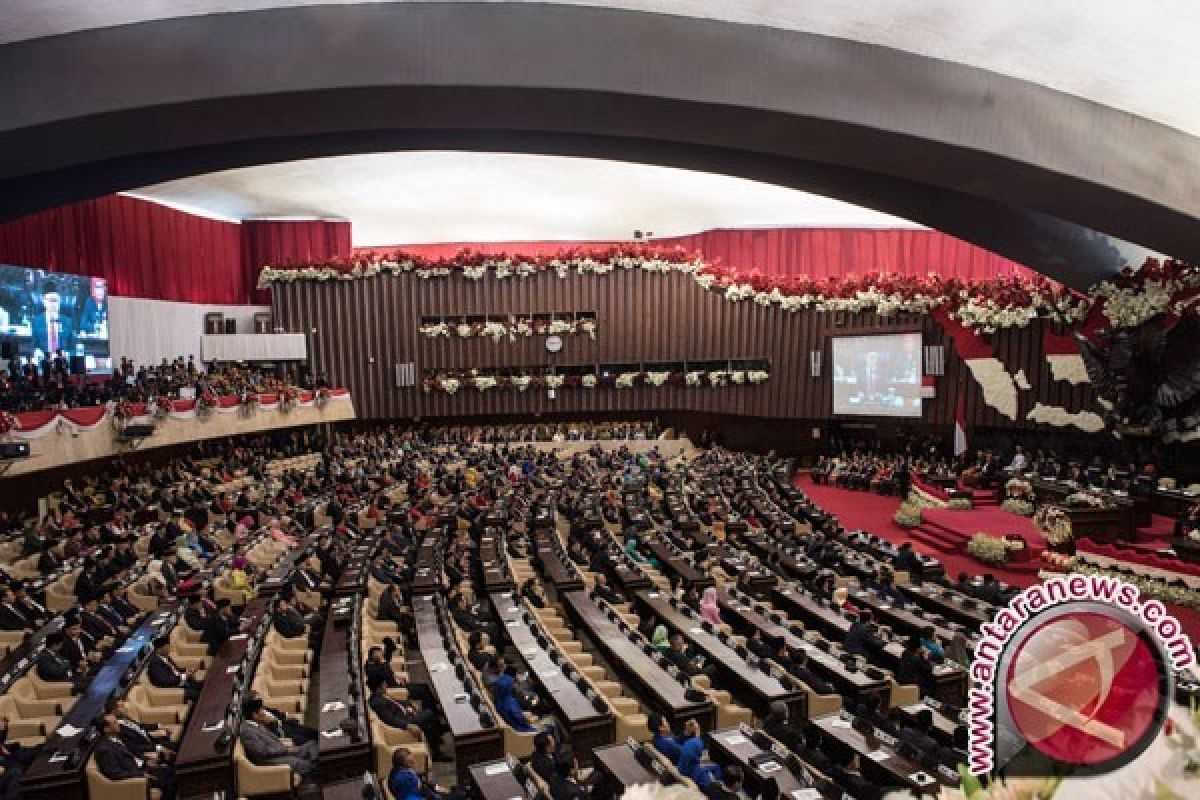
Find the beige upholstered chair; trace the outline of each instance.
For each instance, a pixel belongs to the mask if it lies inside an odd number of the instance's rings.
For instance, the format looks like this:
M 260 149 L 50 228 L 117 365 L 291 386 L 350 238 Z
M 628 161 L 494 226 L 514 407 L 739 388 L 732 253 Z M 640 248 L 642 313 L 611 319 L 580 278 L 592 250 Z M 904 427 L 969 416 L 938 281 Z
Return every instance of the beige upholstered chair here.
M 160 790 L 149 788 L 149 782 L 146 777 L 132 778 L 116 781 L 110 780 L 104 776 L 96 765 L 94 759 L 89 759 L 85 772 L 86 772 L 89 800 L 158 800 L 161 796 Z
M 242 743 L 238 741 L 234 749 L 234 759 L 238 794 L 242 797 L 252 797 L 264 795 L 293 793 L 300 783 L 300 777 L 288 765 L 254 765 L 246 755 Z

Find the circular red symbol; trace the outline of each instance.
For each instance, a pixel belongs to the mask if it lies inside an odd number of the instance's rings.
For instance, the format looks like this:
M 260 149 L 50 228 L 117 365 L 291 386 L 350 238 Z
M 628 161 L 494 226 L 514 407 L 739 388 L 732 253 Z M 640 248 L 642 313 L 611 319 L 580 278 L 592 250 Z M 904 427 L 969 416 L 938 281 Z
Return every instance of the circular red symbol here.
M 1040 752 L 1058 761 L 1078 765 L 1097 765 L 1115 758 L 1139 744 L 1156 721 L 1162 698 L 1161 667 L 1150 645 L 1121 621 L 1100 613 L 1078 612 L 1058 616 L 1035 629 L 1024 639 L 1009 666 L 1006 687 L 1011 716 L 1021 735 Z

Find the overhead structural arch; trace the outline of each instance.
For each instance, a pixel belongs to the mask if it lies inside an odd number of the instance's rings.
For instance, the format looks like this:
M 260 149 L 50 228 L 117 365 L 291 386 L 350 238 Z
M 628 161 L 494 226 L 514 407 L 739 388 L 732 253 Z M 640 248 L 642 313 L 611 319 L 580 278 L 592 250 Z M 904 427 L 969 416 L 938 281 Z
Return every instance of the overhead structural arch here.
M 315 156 L 397 149 L 468 149 L 596 156 L 721 172 L 829 195 L 936 227 L 1018 260 L 1071 285 L 1085 286 L 1117 270 L 1139 246 L 1197 260 L 1197 138 L 1174 127 L 1040 85 L 982 69 L 874 44 L 764 25 L 587 5 L 501 2 L 372 2 L 313 5 L 270 4 L 268 9 L 136 21 L 0 43 L 0 157 L 0 218 L 10 218 L 75 199 L 224 168 Z

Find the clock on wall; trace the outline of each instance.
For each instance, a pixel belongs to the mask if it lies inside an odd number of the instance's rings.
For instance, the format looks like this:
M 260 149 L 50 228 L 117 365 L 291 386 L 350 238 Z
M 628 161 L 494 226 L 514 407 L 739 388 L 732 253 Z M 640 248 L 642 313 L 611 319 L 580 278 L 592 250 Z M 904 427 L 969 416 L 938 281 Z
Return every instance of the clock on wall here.
M 560 336 L 556 335 L 550 335 L 545 341 L 545 347 L 548 352 L 553 353 L 557 353 L 562 350 L 564 342 Z

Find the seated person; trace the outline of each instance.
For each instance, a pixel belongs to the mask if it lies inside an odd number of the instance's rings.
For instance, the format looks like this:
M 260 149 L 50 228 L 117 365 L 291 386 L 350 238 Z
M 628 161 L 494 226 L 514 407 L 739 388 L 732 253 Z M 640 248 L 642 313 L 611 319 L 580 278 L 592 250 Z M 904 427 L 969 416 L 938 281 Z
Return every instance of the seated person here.
M 692 779 L 703 792 L 710 784 L 723 778 L 720 766 L 704 761 L 705 748 L 700 727 L 696 719 L 692 718 L 687 720 L 684 726 L 684 734 L 680 749 L 680 754 L 675 763 L 677 770 L 683 775 Z
M 827 774 L 840 786 L 858 800 L 880 800 L 883 796 L 883 789 L 875 783 L 866 779 L 861 773 L 857 754 L 849 748 L 835 751 L 833 759 L 833 764 Z
M 164 636 L 154 640 L 154 652 L 148 661 L 147 672 L 150 683 L 157 688 L 183 688 L 186 702 L 193 702 L 200 693 L 201 684 L 194 676 L 192 672 L 178 666 L 170 655 L 171 640 Z
M 384 682 L 377 678 L 368 684 L 370 694 L 368 705 L 382 723 L 392 728 L 407 729 L 420 735 L 428 744 L 435 759 L 440 761 L 444 757 L 441 748 L 442 729 L 433 711 L 429 709 L 420 709 L 410 701 L 396 699 L 388 694 Z
M 553 779 L 557 768 L 556 761 L 557 744 L 553 734 L 544 731 L 537 734 L 534 738 L 534 751 L 531 757 L 530 764 L 531 768 L 549 785 Z
M 603 573 L 596 573 L 594 583 L 592 588 L 595 595 L 611 604 L 619 604 L 624 602 L 624 598 L 616 591 L 608 585 L 606 577 Z
M 932 694 L 934 675 L 933 668 L 928 655 L 919 638 L 914 636 L 908 639 L 895 672 L 895 680 L 902 685 L 917 684 L 922 694 Z
M 445 788 L 435 785 L 430 785 L 417 774 L 414 768 L 414 759 L 411 751 L 401 746 L 393 754 L 392 768 L 387 779 L 387 787 L 393 800 L 441 800 L 449 794 Z
M 102 734 L 95 745 L 94 754 L 97 769 L 107 780 L 116 781 L 144 777 L 148 778 L 150 787 L 161 790 L 163 800 L 171 800 L 175 795 L 175 789 L 171 777 L 169 768 L 149 758 L 139 755 L 130 749 L 124 740 L 116 713 L 105 713 L 99 722 Z
M 315 770 L 317 764 L 318 748 L 315 741 L 300 745 L 286 745 L 274 730 L 274 720 L 265 710 L 261 699 L 252 697 L 243 703 L 243 720 L 239 728 L 238 734 L 248 760 L 258 766 L 286 765 L 305 779 Z
M 283 711 L 266 705 L 264 700 L 263 710 L 268 718 L 266 722 L 272 729 L 274 733 L 282 739 L 290 740 L 293 744 L 300 745 L 317 741 L 317 732 L 312 728 L 306 726 Z M 253 699 L 262 699 L 256 690 L 251 689 L 248 696 Z
M 704 675 L 713 678 L 716 674 L 715 664 L 703 665 L 702 657 L 694 653 L 688 648 L 682 635 L 676 634 L 670 637 L 670 648 L 665 654 L 669 662 L 673 664 L 688 676 Z
M 481 631 L 474 631 L 468 635 L 468 660 L 476 669 L 481 671 L 485 669 L 497 651 L 491 645 L 490 640 L 487 634 Z
M 655 713 L 648 718 L 648 727 L 652 735 L 652 743 L 657 751 L 673 763 L 677 761 L 681 754 L 683 737 L 673 733 L 668 720 L 662 715 Z
M 273 617 L 274 628 L 282 637 L 291 639 L 305 637 L 309 635 L 309 627 L 303 616 L 298 612 L 289 600 L 281 596 L 276 601 L 276 607 Z
M 540 730 L 553 730 L 545 726 L 533 715 L 523 708 L 518 695 L 516 675 L 516 667 L 509 665 L 492 685 L 494 704 L 499 715 L 510 727 L 519 732 L 532 732 Z
M 0 630 L 8 631 L 33 630 L 36 623 L 18 606 L 16 595 L 11 587 L 5 586 L 0 591 Z
M 846 636 L 844 646 L 847 653 L 864 656 L 873 661 L 878 661 L 885 648 L 885 642 L 876 632 L 872 623 L 872 617 L 869 611 L 863 610 L 852 624 Z
M 53 632 L 46 637 L 46 646 L 38 657 L 36 665 L 37 676 L 42 680 L 48 682 L 69 682 L 77 685 L 80 680 L 80 676 L 71 662 L 62 653 L 65 637 L 62 632 Z
M 937 756 L 940 749 L 939 745 L 934 736 L 934 720 L 932 710 L 926 708 L 918 711 L 910 724 L 903 727 L 900 732 L 903 740 L 913 745 L 919 753 Z
M 790 650 L 790 665 L 785 667 L 788 671 L 811 689 L 815 693 L 824 695 L 836 694 L 835 688 L 828 682 L 816 674 L 809 666 L 809 657 L 807 651 L 800 649 Z
M 404 602 L 398 585 L 393 583 L 388 585 L 380 597 L 378 603 L 377 619 L 384 621 L 391 621 L 396 623 L 402 632 L 408 630 L 412 627 L 412 616 L 404 606 Z
M 117 719 L 120 737 L 131 752 L 140 757 L 145 758 L 151 765 L 165 763 L 171 759 L 171 744 L 168 732 L 155 723 L 143 723 L 130 716 L 128 706 L 124 698 L 111 696 L 105 706 L 105 713 L 114 715 Z
M 742 769 L 737 763 L 724 768 L 722 778 L 718 781 L 711 782 L 705 791 L 705 795 L 711 800 L 742 800 L 742 788 L 743 776 Z

